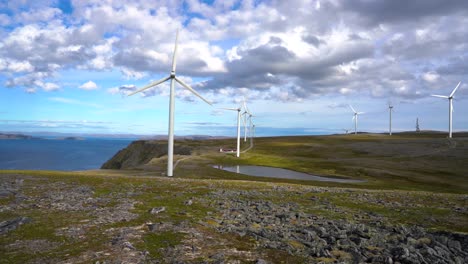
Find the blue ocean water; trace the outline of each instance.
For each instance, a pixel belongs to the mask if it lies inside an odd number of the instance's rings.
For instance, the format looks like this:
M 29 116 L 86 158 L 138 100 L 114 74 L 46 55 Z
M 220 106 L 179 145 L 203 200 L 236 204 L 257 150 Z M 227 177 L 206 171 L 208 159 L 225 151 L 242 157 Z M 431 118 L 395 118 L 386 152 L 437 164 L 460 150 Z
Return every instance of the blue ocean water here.
M 37 170 L 60 170 L 67 171 L 97 169 L 121 149 L 126 147 L 132 140 L 130 139 L 104 139 L 88 138 L 84 140 L 67 140 L 45 139 L 18 139 L 12 140 L 6 139 L 0 140 L 0 169 Z

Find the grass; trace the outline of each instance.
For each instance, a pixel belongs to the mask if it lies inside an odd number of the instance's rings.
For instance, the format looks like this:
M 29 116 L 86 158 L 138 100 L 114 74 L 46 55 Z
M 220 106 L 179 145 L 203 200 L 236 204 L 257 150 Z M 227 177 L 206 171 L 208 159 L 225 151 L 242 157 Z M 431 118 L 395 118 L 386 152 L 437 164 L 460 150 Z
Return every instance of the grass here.
M 162 254 L 161 250 L 169 247 L 173 247 L 177 245 L 181 242 L 185 235 L 186 234 L 177 233 L 169 231 L 157 233 L 149 233 L 144 235 L 143 241 L 136 245 L 140 250 L 145 250 L 149 252 L 150 258 L 155 259 L 162 259 L 164 255 Z
M 180 170 L 181 177 L 238 179 L 247 180 L 254 177 L 241 177 L 233 173 L 227 173 L 213 172 L 209 165 L 255 165 L 279 167 L 321 176 L 347 177 L 367 180 L 366 184 L 342 184 L 299 181 L 280 179 L 268 179 L 268 181 L 297 183 L 309 185 L 339 187 L 351 187 L 377 189 L 390 189 L 413 190 L 439 192 L 468 193 L 468 181 L 465 175 L 468 167 L 463 163 L 468 157 L 468 137 L 455 138 L 452 141 L 457 143 L 457 147 L 452 149 L 445 139 L 438 134 L 422 134 L 417 137 L 412 134 L 397 134 L 393 136 L 360 134 L 355 135 L 282 137 L 276 138 L 255 138 L 255 147 L 247 153 L 242 154 L 239 159 L 231 155 L 217 153 L 217 147 L 227 141 L 203 141 L 203 150 L 196 160 L 196 164 L 188 161 L 180 162 L 178 171 L 185 167 L 192 169 L 197 165 L 197 174 Z M 257 177 L 254 181 L 263 181 Z
M 448 147 L 447 140 L 439 135 L 424 134 L 416 136 L 412 134 L 396 135 L 391 137 L 380 135 L 361 135 L 302 137 L 257 138 L 253 149 L 237 158 L 233 155 L 218 153 L 219 146 L 232 147 L 234 140 L 185 141 L 178 144 L 189 144 L 195 148 L 195 154 L 179 163 L 174 173 L 174 178 L 162 177 L 159 171 L 164 170 L 165 158 L 153 159 L 152 164 L 158 170 L 118 170 L 71 172 L 45 171 L 0 171 L 0 180 L 15 178 L 25 179 L 20 192 L 29 198 L 20 209 L 0 211 L 0 222 L 20 216 L 30 217 L 33 221 L 5 235 L 0 235 L 0 263 L 19 263 L 42 260 L 67 260 L 76 262 L 88 252 L 109 252 L 109 242 L 121 228 L 137 228 L 142 236 L 133 237 L 132 243 L 140 250 L 147 250 L 152 258 L 161 259 L 168 248 L 173 248 L 187 244 L 187 233 L 171 229 L 159 232 L 150 232 L 146 229 L 138 228 L 149 222 L 179 224 L 184 223 L 207 236 L 206 242 L 201 246 L 206 254 L 228 248 L 239 250 L 253 250 L 268 260 L 274 260 L 278 263 L 300 263 L 301 259 L 286 252 L 255 248 L 255 243 L 247 238 L 236 237 L 232 234 L 221 234 L 215 231 L 217 222 L 209 219 L 217 213 L 218 208 L 209 194 L 222 190 L 256 190 L 254 194 L 248 193 L 239 199 L 270 201 L 277 204 L 295 203 L 305 212 L 331 219 L 342 219 L 356 222 L 356 215 L 362 216 L 361 221 L 366 221 L 367 214 L 380 215 L 385 222 L 392 224 L 418 225 L 434 230 L 462 232 L 468 233 L 468 215 L 465 210 L 454 210 L 454 208 L 466 208 L 466 196 L 468 192 L 467 166 L 465 162 L 468 158 L 468 137 L 455 138 L 456 148 Z M 92 197 L 103 199 L 96 205 L 100 208 L 113 208 L 119 205 L 122 198 L 133 200 L 136 204 L 130 212 L 137 215 L 136 219 L 87 227 L 84 238 L 76 239 L 58 235 L 56 230 L 82 225 L 83 221 L 92 221 L 93 217 L 81 212 L 51 210 L 31 206 L 51 191 L 64 191 L 82 185 L 88 186 L 93 190 Z M 246 176 L 216 169 L 211 166 L 218 165 L 259 165 L 285 168 L 322 176 L 345 177 L 367 180 L 365 183 L 350 184 L 327 182 L 304 181 Z M 37 253 L 9 247 L 17 240 L 24 242 L 42 240 L 48 241 L 56 246 Z M 343 252 L 332 252 L 333 257 L 322 261 L 346 260 L 350 257 Z M 0 199 L 0 205 L 5 208 L 14 203 L 14 195 Z M 154 216 L 148 212 L 151 208 L 163 206 L 167 210 Z M 209 261 L 209 256 L 204 255 L 193 258 L 202 261 Z M 102 256 L 88 258 L 86 262 L 101 260 Z M 194 203 L 189 206 L 184 203 L 191 199 Z M 58 190 L 49 190 L 53 186 Z

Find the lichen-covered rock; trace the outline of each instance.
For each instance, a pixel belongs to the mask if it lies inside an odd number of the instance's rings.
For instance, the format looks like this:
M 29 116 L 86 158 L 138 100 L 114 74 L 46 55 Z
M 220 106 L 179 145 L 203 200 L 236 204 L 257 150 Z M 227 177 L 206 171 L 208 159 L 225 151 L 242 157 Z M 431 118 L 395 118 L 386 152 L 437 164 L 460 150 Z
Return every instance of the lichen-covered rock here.
M 260 192 L 252 191 L 217 191 L 210 194 L 215 200 L 211 202 L 220 209 L 219 219 L 209 220 L 216 223 L 212 227 L 223 233 L 233 233 L 242 237 L 247 235 L 258 241 L 260 247 L 271 249 L 286 251 L 290 254 L 304 257 L 313 263 L 324 258 L 331 261 L 350 263 L 456 263 L 461 263 L 468 259 L 468 252 L 461 250 L 468 247 L 468 235 L 444 232 L 432 233 L 419 226 L 387 225 L 378 222 L 360 223 L 343 220 L 333 220 L 303 212 L 297 204 L 289 202 L 276 204 L 268 201 L 238 198 L 253 195 L 260 196 Z

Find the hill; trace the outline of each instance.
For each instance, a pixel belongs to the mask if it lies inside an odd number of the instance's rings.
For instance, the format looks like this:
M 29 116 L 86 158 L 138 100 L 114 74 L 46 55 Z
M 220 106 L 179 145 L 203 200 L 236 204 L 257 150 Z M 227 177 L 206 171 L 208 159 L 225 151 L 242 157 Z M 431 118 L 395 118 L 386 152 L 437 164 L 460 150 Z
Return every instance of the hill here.
M 101 169 L 132 169 L 143 166 L 153 159 L 155 158 L 159 158 L 167 154 L 167 143 L 149 140 L 150 141 L 139 140 L 133 142 L 125 148 L 121 150 L 109 160 L 102 165 Z M 191 148 L 187 146 L 176 145 L 174 148 L 174 154 L 187 155 L 191 155 Z

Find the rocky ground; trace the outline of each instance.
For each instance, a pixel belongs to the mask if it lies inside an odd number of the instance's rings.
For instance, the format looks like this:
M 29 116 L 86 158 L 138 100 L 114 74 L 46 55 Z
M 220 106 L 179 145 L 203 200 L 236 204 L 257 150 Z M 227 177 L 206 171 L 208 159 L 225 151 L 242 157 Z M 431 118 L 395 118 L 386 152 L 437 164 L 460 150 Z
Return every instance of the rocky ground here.
M 0 263 L 372 263 L 468 263 L 468 235 L 444 228 L 433 229 L 434 225 L 450 219 L 467 222 L 468 195 L 450 195 L 419 192 L 385 192 L 266 183 L 190 180 L 181 179 L 112 177 L 100 178 L 89 176 L 35 176 L 16 174 L 0 174 Z M 417 214 L 420 222 L 399 223 L 403 219 L 392 214 L 406 215 Z M 373 205 L 372 209 L 355 206 L 360 204 Z M 347 199 L 353 200 L 353 205 L 342 203 Z
M 257 241 L 260 247 L 277 250 L 283 250 L 293 255 L 302 257 L 304 262 L 325 261 L 334 261 L 350 263 L 468 263 L 468 236 L 442 232 L 429 232 L 419 226 L 391 226 L 385 223 L 385 219 L 377 214 L 371 213 L 365 215 L 357 214 L 355 220 L 365 219 L 365 221 L 332 220 L 315 214 L 304 213 L 296 203 L 287 202 L 276 204 L 269 201 L 244 199 L 239 197 L 251 197 L 252 193 L 241 191 L 234 191 L 228 192 L 222 191 L 211 194 L 215 197 L 214 203 L 221 209 L 221 217 L 214 218 L 216 229 L 224 233 L 234 233 L 240 236 L 251 236 Z

